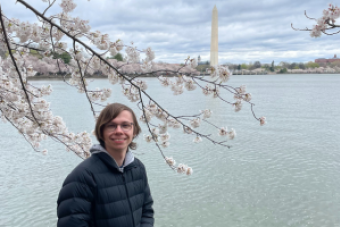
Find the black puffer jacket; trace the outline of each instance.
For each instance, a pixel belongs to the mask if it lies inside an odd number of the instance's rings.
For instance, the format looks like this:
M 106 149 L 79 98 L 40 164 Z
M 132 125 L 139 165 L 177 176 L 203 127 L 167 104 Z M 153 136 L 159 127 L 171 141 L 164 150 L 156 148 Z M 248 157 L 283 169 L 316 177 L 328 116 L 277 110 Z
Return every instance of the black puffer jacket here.
M 145 169 L 144 165 L 136 158 L 124 168 L 123 174 L 119 169 L 115 161 L 106 152 L 101 152 L 93 155 L 78 165 L 67 177 L 59 194 L 57 211 L 58 219 L 58 227 L 152 227 L 154 222 L 152 205 L 153 201 L 151 196 Z

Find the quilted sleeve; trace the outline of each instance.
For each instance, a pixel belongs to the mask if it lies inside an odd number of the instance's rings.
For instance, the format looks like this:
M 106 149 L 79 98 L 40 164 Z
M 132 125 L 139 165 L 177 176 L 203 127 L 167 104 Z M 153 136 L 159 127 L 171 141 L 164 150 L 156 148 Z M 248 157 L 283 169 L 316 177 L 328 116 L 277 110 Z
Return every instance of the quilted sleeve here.
M 147 176 L 144 165 L 143 168 L 144 166 L 145 180 L 146 180 L 144 194 L 144 202 L 142 210 L 142 212 L 141 227 L 153 227 L 154 225 L 154 211 L 152 207 L 153 203 L 153 201 L 150 190 L 148 182 Z
M 96 186 L 91 174 L 84 170 L 76 168 L 66 179 L 60 191 L 59 196 L 57 202 L 57 211 L 58 221 L 57 226 L 60 227 L 85 227 L 92 226 L 92 202 L 94 199 L 94 190 Z

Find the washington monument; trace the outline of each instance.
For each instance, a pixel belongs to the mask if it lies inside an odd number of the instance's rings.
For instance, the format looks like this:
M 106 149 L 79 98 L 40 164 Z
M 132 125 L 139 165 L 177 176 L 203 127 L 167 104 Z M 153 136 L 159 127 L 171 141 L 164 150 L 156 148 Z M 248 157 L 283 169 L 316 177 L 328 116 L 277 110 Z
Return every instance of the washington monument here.
M 218 12 L 216 6 L 217 5 L 215 5 L 212 12 L 212 17 L 211 36 L 211 40 L 210 59 L 210 66 L 214 66 L 218 65 Z

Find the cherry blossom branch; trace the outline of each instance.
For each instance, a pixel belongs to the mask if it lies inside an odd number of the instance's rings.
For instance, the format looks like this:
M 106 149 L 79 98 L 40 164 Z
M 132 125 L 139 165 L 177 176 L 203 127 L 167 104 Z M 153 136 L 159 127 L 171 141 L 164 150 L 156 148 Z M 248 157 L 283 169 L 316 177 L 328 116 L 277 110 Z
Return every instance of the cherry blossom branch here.
M 307 14 L 306 10 L 305 9 L 304 14 L 306 17 L 307 18 L 312 20 L 317 21 L 317 19 L 309 17 Z
M 92 102 L 89 97 L 88 94 L 87 89 L 85 84 L 85 80 L 83 74 L 82 69 L 80 65 L 79 60 L 76 59 L 79 70 L 80 75 L 83 89 L 90 104 L 91 110 L 93 114 L 94 118 L 96 118 L 96 114 L 92 104 Z M 74 40 L 73 44 L 74 52 L 76 52 L 76 43 Z
M 55 0 L 51 3 L 50 4 L 50 0 L 49 1 L 49 5 L 44 11 L 42 15 L 46 15 L 45 14 L 53 5 L 56 1 L 57 0 Z
M 26 138 L 25 134 L 22 134 L 23 138 L 25 139 L 27 143 L 29 143 L 33 150 L 37 152 L 42 152 L 38 150 L 37 150 L 30 141 Z M 5 117 L 6 120 L 15 128 L 19 131 L 19 128 L 14 124 L 13 123 L 9 118 Z
M 0 5 L 0 20 L 3 32 L 3 35 L 8 48 L 9 54 L 12 60 L 13 64 L 15 67 L 19 77 L 20 82 L 22 86 L 23 91 L 24 91 L 27 102 L 31 111 L 31 113 L 37 124 L 40 125 L 40 124 L 35 117 L 34 112 L 33 114 L 33 109 L 31 104 L 30 99 L 27 93 L 26 87 L 25 87 L 23 79 L 20 71 L 14 58 L 12 51 L 11 52 L 9 41 L 8 41 L 6 29 L 2 18 L 2 10 Z
M 316 38 L 321 36 L 322 33 L 328 35 L 332 35 L 340 33 L 340 31 L 332 33 L 325 32 L 328 30 L 334 29 L 340 27 L 340 25 L 335 24 L 336 20 L 340 17 L 340 8 L 336 7 L 335 7 L 331 4 L 330 4 L 328 9 L 324 10 L 323 11 L 323 15 L 322 17 L 318 19 L 309 17 L 306 12 L 305 10 L 304 13 L 306 17 L 307 18 L 316 21 L 316 25 L 314 25 L 312 29 L 307 28 L 303 29 L 294 28 L 292 23 L 291 25 L 292 29 L 296 31 L 309 31 L 311 36 Z
M 155 134 L 152 131 L 150 127 L 149 122 L 147 118 L 148 117 L 145 117 L 145 121 L 147 125 L 148 129 L 148 130 L 151 134 L 152 138 L 154 141 L 164 160 L 167 161 L 167 159 L 163 152 L 158 143 L 158 139 L 157 139 Z M 144 117 L 145 116 L 147 116 L 145 112 L 145 107 L 143 101 L 141 90 L 138 86 L 138 88 L 140 99 L 141 100 L 140 102 L 142 105 L 142 109 Z M 173 165 L 168 165 L 171 169 L 176 170 L 177 168 Z

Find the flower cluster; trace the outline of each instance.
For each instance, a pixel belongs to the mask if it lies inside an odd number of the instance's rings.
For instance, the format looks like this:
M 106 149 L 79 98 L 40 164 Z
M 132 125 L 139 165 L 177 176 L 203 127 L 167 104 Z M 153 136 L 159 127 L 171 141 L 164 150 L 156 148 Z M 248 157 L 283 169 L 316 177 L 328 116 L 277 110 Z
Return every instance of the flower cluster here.
M 175 164 L 176 164 L 175 160 L 171 157 L 165 157 L 165 160 L 168 165 L 173 168 L 177 171 L 177 173 L 189 175 L 192 175 L 193 171 L 193 169 L 192 168 L 187 166 L 188 165 L 180 164 L 176 167 Z
M 311 29 L 306 29 L 310 31 L 310 36 L 315 38 L 320 37 L 322 33 L 326 33 L 326 30 L 330 28 L 334 28 L 339 27 L 335 25 L 336 21 L 340 16 L 340 8 L 331 4 L 330 3 L 328 9 L 323 10 L 323 16 L 317 19 L 316 20 L 317 24 L 313 26 L 314 27 L 310 30 Z
M 228 131 L 227 127 L 221 127 L 220 129 L 219 127 L 218 134 L 220 136 L 228 136 L 231 140 L 235 138 L 236 134 L 235 130 L 232 127 L 231 130 Z
M 50 103 L 46 101 L 43 97 L 49 95 L 52 91 L 51 85 L 45 86 L 38 88 L 26 82 L 26 76 L 33 76 L 34 72 L 32 67 L 26 67 L 22 66 L 20 73 L 23 80 L 22 82 L 18 79 L 19 77 L 18 72 L 14 70 L 15 66 L 9 59 L 2 61 L 0 57 L 0 110 L 2 121 L 9 121 L 13 126 L 17 128 L 19 133 L 23 135 L 27 141 L 31 144 L 34 149 L 38 149 L 40 146 L 40 142 L 50 136 L 64 143 L 68 149 L 73 151 L 83 157 L 89 157 L 89 149 L 92 144 L 91 140 L 88 134 L 84 133 L 77 134 L 69 133 L 65 123 L 60 116 L 54 116 L 50 109 Z M 5 62 L 10 65 L 10 69 L 4 70 L 2 69 L 2 65 Z M 26 92 L 21 92 L 24 85 Z

